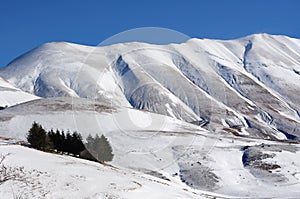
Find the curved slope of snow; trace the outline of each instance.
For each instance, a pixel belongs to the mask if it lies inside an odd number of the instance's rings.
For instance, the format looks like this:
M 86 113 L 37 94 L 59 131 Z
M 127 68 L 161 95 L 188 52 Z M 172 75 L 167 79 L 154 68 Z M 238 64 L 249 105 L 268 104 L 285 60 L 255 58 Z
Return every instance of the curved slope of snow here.
M 0 107 L 3 107 L 10 106 L 25 102 L 37 99 L 39 99 L 39 97 L 33 95 L 25 92 L 15 87 L 8 82 L 4 80 L 4 79 L 0 77 Z

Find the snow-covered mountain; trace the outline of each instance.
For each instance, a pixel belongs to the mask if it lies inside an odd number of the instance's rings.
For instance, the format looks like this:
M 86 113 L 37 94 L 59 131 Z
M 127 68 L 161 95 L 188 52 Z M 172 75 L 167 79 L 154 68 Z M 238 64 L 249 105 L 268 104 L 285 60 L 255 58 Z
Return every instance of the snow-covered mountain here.
M 276 36 L 264 34 L 258 34 L 239 39 L 226 41 L 202 39 L 192 39 L 183 44 L 156 45 L 141 43 L 126 43 L 103 47 L 91 47 L 68 43 L 60 42 L 47 43 L 29 52 L 13 61 L 0 72 L 0 76 L 25 92 L 41 97 L 53 97 L 68 96 L 95 99 L 101 101 L 108 101 L 113 104 L 128 107 L 132 107 L 166 115 L 189 122 L 206 124 L 205 128 L 211 131 L 232 133 L 242 135 L 280 139 L 284 139 L 300 135 L 300 101 L 298 97 L 300 90 L 300 40 L 282 36 Z
M 128 173 L 135 171 L 154 176 L 162 184 L 167 183 L 170 188 L 166 191 L 174 191 L 173 196 L 179 198 L 205 197 L 238 198 L 242 197 L 267 198 L 295 198 L 299 197 L 300 175 L 299 137 L 300 133 L 300 101 L 298 97 L 300 90 L 300 40 L 283 36 L 259 34 L 233 40 L 192 39 L 182 44 L 157 45 L 133 42 L 101 47 L 93 47 L 61 42 L 47 43 L 17 58 L 0 71 L 0 98 L 8 108 L 0 111 L 0 137 L 24 140 L 27 132 L 34 120 L 49 130 L 53 128 L 75 130 L 79 132 L 86 138 L 88 134 L 105 134 L 111 143 L 115 156 L 111 164 L 121 169 L 122 172 L 146 188 L 127 190 L 126 194 L 121 191 L 114 192 L 116 197 L 134 197 L 141 193 L 146 194 L 157 185 L 148 184 L 147 177 L 139 173 L 133 175 Z M 23 153 L 20 147 L 12 148 L 0 145 L 0 153 L 15 151 L 17 155 Z M 48 154 L 52 164 L 59 162 L 58 157 Z M 120 179 L 115 183 L 117 187 L 127 182 Z M 145 181 L 139 182 L 136 175 L 142 175 Z M 114 175 L 114 171 L 108 171 L 107 179 Z M 186 196 L 179 189 L 188 190 Z M 12 89 L 13 97 L 6 91 Z M 29 154 L 40 156 L 26 149 Z M 5 102 L 9 99 L 15 99 L 10 103 Z M 48 192 L 48 197 L 56 197 Z M 16 156 L 11 162 L 18 161 Z M 72 158 L 66 158 L 67 164 Z M 50 191 L 57 190 L 53 186 Z M 71 186 L 72 190 L 79 187 Z M 92 177 L 83 175 L 88 179 Z M 158 190 L 164 189 L 163 185 Z M 60 175 L 55 171 L 56 176 Z

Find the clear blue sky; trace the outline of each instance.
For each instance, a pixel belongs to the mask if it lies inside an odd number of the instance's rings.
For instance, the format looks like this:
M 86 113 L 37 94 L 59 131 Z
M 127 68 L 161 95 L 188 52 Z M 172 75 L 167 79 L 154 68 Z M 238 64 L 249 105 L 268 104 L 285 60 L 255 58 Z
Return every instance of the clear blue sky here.
M 229 39 L 236 38 L 255 33 L 266 33 L 287 35 L 293 37 L 300 38 L 300 0 L 180 0 L 118 0 L 120 1 L 112 0 L 67 0 L 0 0 L 0 66 L 4 66 L 16 57 L 37 46 L 46 42 L 53 41 L 66 41 L 90 45 L 95 45 L 113 35 L 129 29 L 143 27 L 160 27 L 169 28 L 183 33 L 191 37 L 206 38 Z

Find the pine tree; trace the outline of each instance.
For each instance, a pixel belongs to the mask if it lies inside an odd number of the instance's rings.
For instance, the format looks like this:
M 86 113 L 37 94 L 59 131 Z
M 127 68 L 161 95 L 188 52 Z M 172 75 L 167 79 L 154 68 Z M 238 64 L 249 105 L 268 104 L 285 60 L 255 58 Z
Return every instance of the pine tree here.
M 45 147 L 43 147 L 47 150 L 50 150 L 55 149 L 54 146 L 53 142 L 52 141 L 52 140 L 46 132 L 45 143 Z
M 94 144 L 94 139 L 91 135 L 90 133 L 86 139 L 87 143 L 86 144 L 87 148 L 92 148 L 92 147 Z
M 67 131 L 66 137 L 64 145 L 65 149 L 64 151 L 70 153 L 72 153 L 72 148 L 71 144 L 72 140 L 72 137 L 69 131 Z
M 61 132 L 61 136 L 59 133 L 59 149 L 57 150 L 61 151 L 66 152 L 67 147 L 66 146 L 66 139 L 65 134 L 63 129 Z
M 88 151 L 89 152 L 88 155 L 90 155 L 96 158 L 97 158 L 97 155 L 95 149 L 95 140 L 91 135 L 90 133 L 86 139 L 87 143 L 86 144 L 86 148 Z
M 82 141 L 82 139 L 81 135 L 76 132 L 73 132 L 72 136 L 71 137 L 71 143 L 68 145 L 70 145 L 70 149 L 71 153 L 73 153 L 75 155 L 79 155 L 79 153 L 85 149 L 85 147 Z
M 52 147 L 55 148 L 56 148 L 55 131 L 54 133 L 53 129 L 52 129 L 47 133 L 48 137 L 52 143 Z
M 100 137 L 101 141 L 102 142 L 103 142 L 104 149 L 100 155 L 102 158 L 101 157 L 102 161 L 112 161 L 113 157 L 114 156 L 112 152 L 112 148 L 107 138 L 103 135 Z
M 113 157 L 112 149 L 109 143 L 107 138 L 103 135 L 101 135 L 100 139 L 99 136 L 96 136 L 95 141 L 95 147 L 97 154 L 97 159 L 102 162 L 109 161 L 110 161 L 114 158 Z
M 46 149 L 48 146 L 50 144 L 46 142 L 50 142 L 48 141 L 46 132 L 42 127 L 42 126 L 35 122 L 32 125 L 31 129 L 29 131 L 27 136 L 27 140 L 33 148 L 40 149 Z
M 107 139 L 103 134 L 100 138 L 97 133 L 94 139 L 91 135 L 88 135 L 87 140 L 86 138 L 87 144 L 86 142 L 86 147 L 90 155 L 91 155 L 99 161 L 103 162 L 106 161 L 110 161 L 114 158 L 113 157 L 112 149 Z

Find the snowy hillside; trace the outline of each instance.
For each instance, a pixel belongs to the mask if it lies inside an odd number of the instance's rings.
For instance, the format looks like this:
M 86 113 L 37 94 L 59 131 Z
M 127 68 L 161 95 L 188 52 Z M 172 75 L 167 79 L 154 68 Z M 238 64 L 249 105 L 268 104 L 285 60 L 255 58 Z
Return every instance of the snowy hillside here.
M 70 157 L 50 154 L 23 147 L 6 145 L 1 144 L 0 147 L 0 155 L 6 156 L 1 165 L 4 165 L 9 172 L 7 175 L 12 178 L 1 186 L 0 194 L 1 198 L 72 198 L 76 199 L 83 198 L 97 198 L 101 199 L 108 198 L 202 198 L 214 197 L 211 195 L 200 191 L 192 193 L 189 187 L 183 186 L 177 183 L 164 180 L 135 171 L 126 169 L 100 165 L 101 164 Z
M 283 36 L 258 34 L 234 40 L 191 39 L 181 44 L 157 45 L 134 42 L 101 47 L 93 47 L 61 42 L 47 43 L 25 54 L 11 62 L 8 66 L 0 70 L 0 106 L 9 106 L 0 111 L 0 139 L 10 138 L 14 141 L 24 140 L 33 121 L 40 123 L 47 130 L 54 128 L 80 132 L 84 139 L 90 134 L 104 134 L 111 144 L 115 158 L 111 163 L 117 169 L 65 156 L 47 154 L 19 146 L 0 145 L 0 154 L 11 153 L 5 161 L 8 165 L 24 166 L 29 179 L 34 178 L 39 184 L 27 189 L 22 183 L 14 185 L 13 180 L 0 186 L 0 196 L 11 197 L 11 187 L 30 197 L 37 197 L 43 193 L 49 198 L 57 198 L 60 192 L 69 197 L 82 198 L 86 192 L 90 198 L 129 198 L 152 197 L 187 198 L 217 197 L 224 198 L 300 198 L 300 101 L 298 96 L 300 92 L 300 40 Z M 66 177 L 61 183 L 63 191 L 54 183 L 61 175 Z M 96 188 L 96 181 L 100 181 L 101 189 Z M 44 164 L 52 165 L 43 169 Z M 38 160 L 47 159 L 45 163 Z M 45 186 L 49 181 L 51 186 Z
M 9 83 L 0 77 L 0 107 L 3 107 L 10 106 L 22 103 L 28 101 L 38 99 L 40 98 L 36 96 L 25 92 L 13 86 Z
M 200 127 L 169 117 L 152 113 L 129 108 L 113 107 L 96 101 L 78 98 L 48 98 L 25 103 L 1 111 L 0 121 L 1 136 L 24 140 L 32 121 L 36 121 L 44 126 L 48 130 L 55 128 L 81 132 L 85 139 L 89 133 L 93 135 L 103 133 L 109 140 L 113 148 L 114 158 L 111 164 L 118 167 L 123 167 L 157 177 L 166 181 L 176 183 L 181 187 L 189 186 L 194 193 L 200 190 L 223 195 L 229 198 L 236 197 L 253 197 L 280 198 L 284 197 L 297 198 L 300 194 L 299 190 L 300 182 L 300 164 L 299 144 L 287 142 L 269 141 L 262 139 L 254 139 L 239 137 L 229 134 L 220 134 L 209 132 Z

